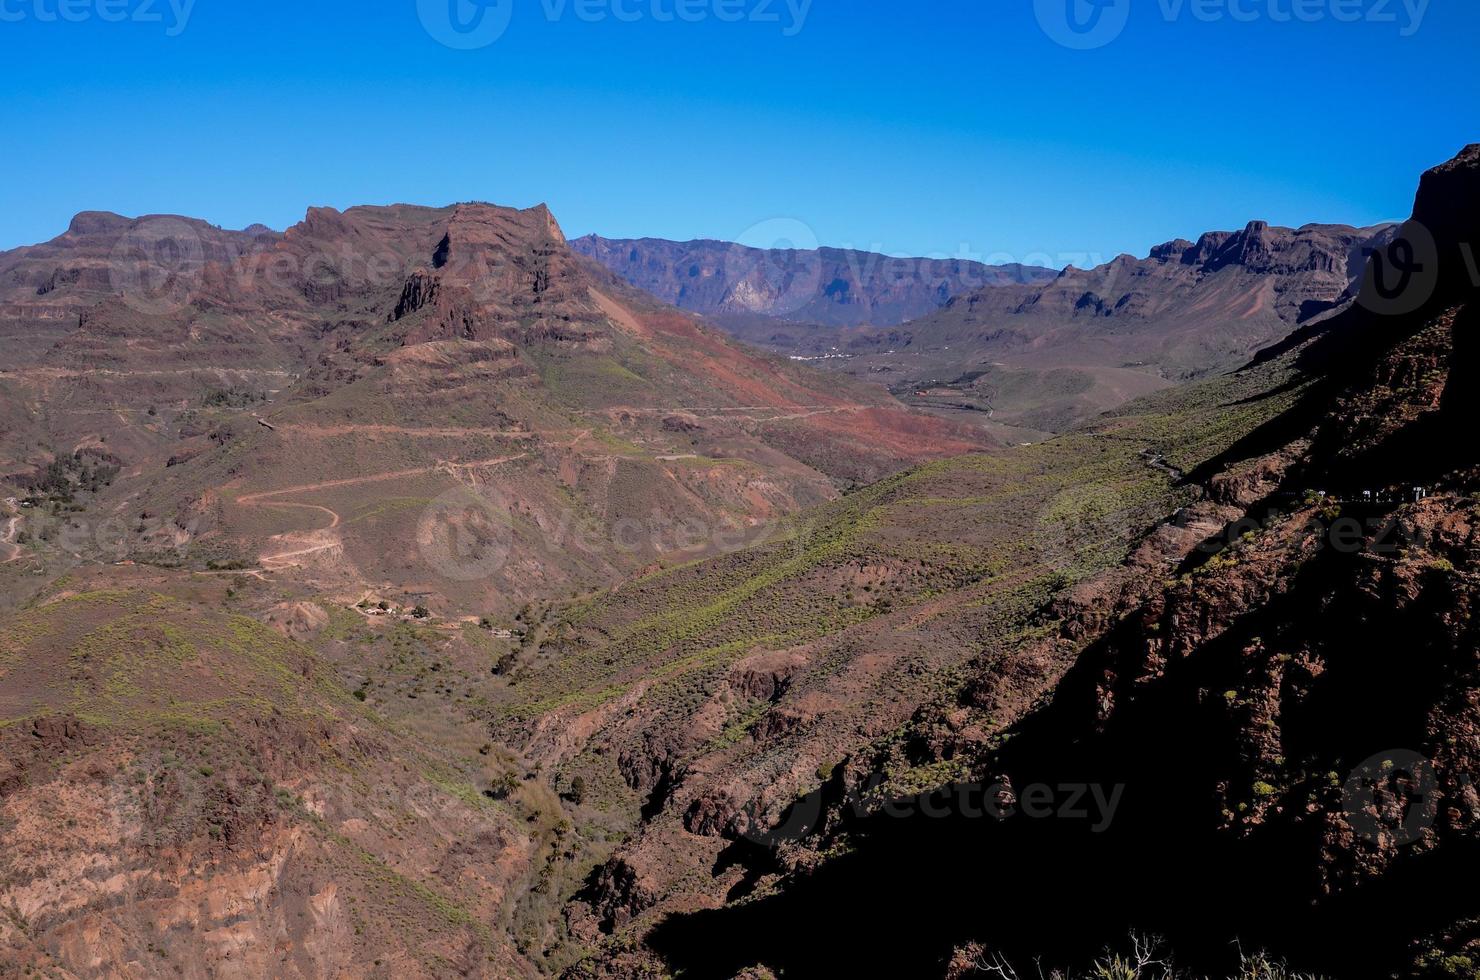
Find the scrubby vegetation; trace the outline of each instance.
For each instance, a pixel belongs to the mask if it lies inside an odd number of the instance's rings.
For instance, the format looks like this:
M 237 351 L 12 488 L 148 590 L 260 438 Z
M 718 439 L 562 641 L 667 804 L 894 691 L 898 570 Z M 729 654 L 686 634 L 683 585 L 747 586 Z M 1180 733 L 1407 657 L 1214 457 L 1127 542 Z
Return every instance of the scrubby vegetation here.
M 1071 970 L 1054 969 L 1046 971 L 1040 964 L 1021 969 L 1003 956 L 987 953 L 976 953 L 968 969 L 975 975 L 1000 980 L 1210 980 L 1207 973 L 1179 969 L 1157 939 L 1132 937 L 1124 951 L 1109 951 L 1089 966 Z M 1228 980 L 1324 980 L 1316 975 L 1296 972 L 1287 965 L 1262 953 L 1240 954 L 1238 968 L 1223 975 Z

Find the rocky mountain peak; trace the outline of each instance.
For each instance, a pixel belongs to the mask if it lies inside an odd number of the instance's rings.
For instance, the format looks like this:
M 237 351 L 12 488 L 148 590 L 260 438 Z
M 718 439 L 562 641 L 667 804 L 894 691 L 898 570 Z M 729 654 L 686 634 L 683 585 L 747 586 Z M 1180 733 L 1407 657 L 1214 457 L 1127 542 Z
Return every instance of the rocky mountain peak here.
M 1480 290 L 1480 243 L 1475 229 L 1480 228 L 1480 144 L 1471 144 L 1449 161 L 1426 172 L 1420 181 L 1412 216 L 1392 238 L 1373 251 L 1365 269 L 1361 290 L 1362 306 L 1380 313 L 1405 315 L 1427 308 L 1440 310 Z
M 69 224 L 67 233 L 74 235 L 87 235 L 122 231 L 131 223 L 130 219 L 116 213 L 105 211 L 83 211 L 75 215 Z
M 566 243 L 566 238 L 557 220 L 546 203 L 542 202 L 527 210 L 544 221 L 546 236 L 561 243 Z
M 1194 243 L 1185 239 L 1176 239 L 1151 248 L 1148 258 L 1162 262 L 1175 261 L 1182 262 L 1189 251 L 1194 248 Z
M 1468 145 L 1456 157 L 1424 174 L 1416 197 L 1412 220 L 1423 224 L 1443 251 L 1450 252 L 1468 244 L 1473 254 L 1475 229 L 1480 226 L 1480 143 Z

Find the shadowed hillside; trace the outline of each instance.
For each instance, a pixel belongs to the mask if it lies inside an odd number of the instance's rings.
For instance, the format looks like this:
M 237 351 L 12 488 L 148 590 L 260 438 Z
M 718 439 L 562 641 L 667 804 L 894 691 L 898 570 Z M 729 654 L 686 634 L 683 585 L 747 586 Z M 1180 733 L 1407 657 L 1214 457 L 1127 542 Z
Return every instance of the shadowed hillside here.
M 1134 930 L 1166 935 L 1190 970 L 1228 969 L 1232 941 L 1268 945 L 1332 976 L 1469 976 L 1478 941 L 1463 882 L 1475 873 L 1475 638 L 1472 632 L 1476 456 L 1464 436 L 1477 279 L 1471 258 L 1480 227 L 1480 147 L 1425 175 L 1412 220 L 1369 269 L 1359 305 L 1264 364 L 1297 363 L 1310 380 L 1294 403 L 1197 472 L 1201 493 L 1230 520 L 1164 577 L 1139 576 L 1097 603 L 1098 619 L 1058 615 L 1011 657 L 985 656 L 963 674 L 962 686 L 915 715 L 896 748 L 858 761 L 820 795 L 822 833 L 801 847 L 839 859 L 801 867 L 779 892 L 747 905 L 668 920 L 651 939 L 688 976 L 721 976 L 755 963 L 786 972 L 883 968 L 907 973 L 969 975 L 985 949 L 1023 963 L 1074 965 Z M 1072 652 L 1029 713 L 1003 711 L 1017 700 L 1003 668 L 1058 647 Z M 932 797 L 893 783 L 892 756 L 902 750 L 920 767 L 949 765 L 962 774 Z M 1114 820 L 1099 825 L 1062 808 L 1075 786 L 1122 794 Z M 813 936 L 857 929 L 910 935 L 908 945 L 820 949 Z M 1382 265 L 1417 273 L 1401 303 Z

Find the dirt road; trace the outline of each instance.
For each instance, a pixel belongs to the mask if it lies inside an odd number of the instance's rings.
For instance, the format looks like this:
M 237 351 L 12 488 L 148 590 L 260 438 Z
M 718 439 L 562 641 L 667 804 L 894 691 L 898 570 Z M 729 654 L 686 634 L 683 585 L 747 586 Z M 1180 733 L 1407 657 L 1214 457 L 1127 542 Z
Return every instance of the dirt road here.
M 19 515 L 13 515 L 8 520 L 4 534 L 0 536 L 0 548 L 6 549 L 7 556 L 0 559 L 0 564 L 8 563 L 17 559 L 23 554 L 22 550 L 14 541 L 17 534 L 20 521 Z
M 252 493 L 237 498 L 236 503 L 241 506 L 286 509 L 309 509 L 328 515 L 329 523 L 324 527 L 306 532 L 291 532 L 273 537 L 286 544 L 292 538 L 294 547 L 289 550 L 260 556 L 259 560 L 264 567 L 283 564 L 291 565 L 304 556 L 332 549 L 341 546 L 338 536 L 332 533 L 342 522 L 341 514 L 328 507 L 317 504 L 272 500 L 276 498 L 377 482 L 385 482 L 438 472 L 444 472 L 456 477 L 459 470 L 483 468 L 513 462 L 526 457 L 527 452 L 511 456 L 460 463 L 442 460 L 433 465 L 337 480 L 325 481 L 276 490 Z

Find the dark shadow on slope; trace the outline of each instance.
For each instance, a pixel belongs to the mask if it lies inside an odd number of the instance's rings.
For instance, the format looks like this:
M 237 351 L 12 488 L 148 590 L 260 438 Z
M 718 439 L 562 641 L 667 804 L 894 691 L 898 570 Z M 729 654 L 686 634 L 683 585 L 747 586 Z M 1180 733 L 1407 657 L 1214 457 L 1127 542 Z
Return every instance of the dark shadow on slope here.
M 1201 463 L 1186 475 L 1185 482 L 1197 485 L 1204 485 L 1232 464 L 1270 454 L 1286 447 L 1293 441 L 1308 435 L 1329 408 L 1331 397 L 1337 388 L 1328 382 L 1322 381 L 1315 384 L 1300 396 L 1295 405 L 1243 436 L 1223 452 Z
M 1084 655 L 1051 704 L 1021 725 L 1002 761 L 1019 790 L 1031 784 L 1125 786 L 1123 801 L 1108 832 L 1095 834 L 1092 820 L 969 817 L 873 816 L 856 823 L 856 850 L 773 897 L 732 908 L 671 918 L 656 929 L 650 943 L 687 977 L 725 977 L 760 962 L 787 976 L 938 976 L 953 946 L 975 939 L 1028 963 L 1042 955 L 1045 966 L 1081 964 L 1134 930 L 1165 935 L 1187 968 L 1215 973 L 1229 968 L 1235 938 L 1247 948 L 1265 946 L 1331 976 L 1374 976 L 1401 968 L 1408 952 L 1403 937 L 1480 911 L 1480 896 L 1465 884 L 1480 870 L 1480 853 L 1470 840 L 1446 850 L 1444 858 L 1409 856 L 1377 885 L 1353 888 L 1336 903 L 1315 907 L 1322 825 L 1281 817 L 1240 836 L 1213 830 L 1221 820 L 1217 781 L 1247 772 L 1246 750 L 1221 694 L 1254 684 L 1245 650 L 1257 635 L 1285 647 L 1316 643 L 1330 663 L 1317 691 L 1286 706 L 1283 739 L 1290 756 L 1344 772 L 1364 758 L 1398 746 L 1423 746 L 1426 719 L 1465 657 L 1464 642 L 1448 632 L 1443 595 L 1398 614 L 1386 598 L 1358 588 L 1363 557 L 1333 552 L 1308 564 L 1289 593 L 1242 617 L 1220 639 L 1203 645 L 1142 689 L 1116 692 L 1126 704 L 1102 733 L 1094 728 L 1104 670 L 1126 670 L 1145 642 L 1130 621 Z

